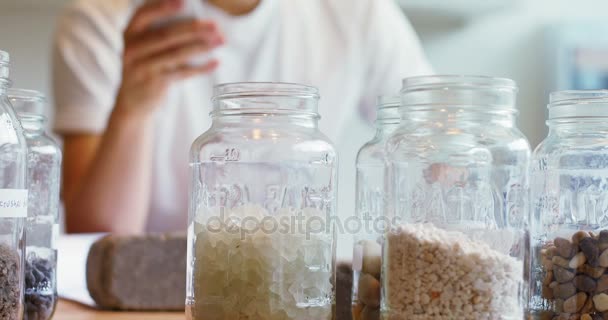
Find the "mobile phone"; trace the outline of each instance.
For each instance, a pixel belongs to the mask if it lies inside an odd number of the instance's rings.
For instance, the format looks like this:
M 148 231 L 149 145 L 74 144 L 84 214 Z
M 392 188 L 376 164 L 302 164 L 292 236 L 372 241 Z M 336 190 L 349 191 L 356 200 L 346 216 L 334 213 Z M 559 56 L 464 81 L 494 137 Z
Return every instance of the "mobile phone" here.
M 196 3 L 193 1 L 204 1 L 202 0 L 183 0 L 183 5 L 179 12 L 175 15 L 171 17 L 158 21 L 152 25 L 152 29 L 165 27 L 175 23 L 191 20 L 198 19 L 197 12 L 198 7 L 196 7 Z M 201 66 L 207 63 L 216 56 L 212 52 L 201 54 L 190 61 L 190 64 L 194 66 Z M 149 2 L 164 1 L 162 0 L 146 0 Z

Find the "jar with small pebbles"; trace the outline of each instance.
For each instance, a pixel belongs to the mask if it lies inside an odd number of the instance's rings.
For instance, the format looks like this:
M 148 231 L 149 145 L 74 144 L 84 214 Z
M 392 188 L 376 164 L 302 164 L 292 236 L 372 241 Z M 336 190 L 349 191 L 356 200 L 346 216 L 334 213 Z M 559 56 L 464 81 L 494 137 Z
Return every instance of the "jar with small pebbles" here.
M 401 120 L 399 109 L 401 102 L 400 96 L 380 96 L 378 100 L 376 127 L 376 133 L 373 139 L 367 143 L 359 150 L 356 161 L 357 174 L 356 191 L 356 213 L 361 225 L 359 232 L 354 236 L 353 265 L 352 312 L 354 320 L 369 320 L 380 319 L 380 285 L 381 263 L 381 248 L 382 234 L 374 229 L 375 223 L 384 216 L 386 199 L 385 180 L 385 152 L 384 147 L 387 139 L 399 125 Z
M 28 217 L 26 223 L 26 235 L 25 278 L 24 299 L 25 305 L 24 320 L 47 320 L 52 318 L 57 301 L 56 272 L 57 264 L 57 251 L 55 246 L 59 230 L 59 200 L 61 157 L 61 150 L 55 141 L 45 133 L 46 118 L 43 116 L 46 100 L 43 94 L 37 91 L 22 89 L 10 89 L 8 95 L 22 125 L 28 148 L 28 188 L 29 194 Z
M 549 132 L 547 137 L 535 150 L 531 165 L 531 202 L 532 206 L 531 251 L 532 256 L 530 296 L 529 308 L 534 319 L 564 319 L 583 320 L 608 319 L 608 139 L 608 91 L 564 91 L 551 93 L 548 120 Z
M 527 243 L 526 189 L 530 148 L 526 139 L 516 126 L 516 84 L 508 79 L 468 76 L 428 76 L 404 79 L 401 93 L 402 111 L 407 113 L 407 120 L 391 135 L 386 144 L 388 180 L 388 204 L 385 219 L 388 223 L 383 246 L 381 281 L 381 312 L 383 319 L 408 320 L 466 319 L 519 320 L 524 317 L 525 293 L 524 269 Z
M 237 83 L 220 85 L 215 88 L 212 127 L 195 141 L 191 150 L 191 168 L 192 178 L 190 202 L 189 253 L 186 311 L 189 320 L 241 320 L 249 319 L 286 320 L 333 319 L 335 315 L 335 272 L 334 267 L 336 239 L 334 222 L 336 196 L 337 156 L 334 146 L 318 128 L 318 93 L 316 88 L 296 84 L 278 83 Z
M 7 320 L 21 320 L 23 315 L 23 296 L 25 237 L 24 226 L 27 213 L 28 194 L 26 185 L 27 163 L 27 149 L 23 131 L 7 95 L 7 91 L 11 83 L 9 79 L 9 54 L 0 50 L 0 188 L 0 289 L 0 319 Z

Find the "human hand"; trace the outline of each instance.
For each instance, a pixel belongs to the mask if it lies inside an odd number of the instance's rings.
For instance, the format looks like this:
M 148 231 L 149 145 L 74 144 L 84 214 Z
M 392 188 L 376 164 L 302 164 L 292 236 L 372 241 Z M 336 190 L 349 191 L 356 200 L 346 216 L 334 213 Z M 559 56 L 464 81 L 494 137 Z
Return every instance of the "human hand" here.
M 159 0 L 142 5 L 135 13 L 124 33 L 124 43 L 122 81 L 116 101 L 115 112 L 134 114 L 145 116 L 152 114 L 165 96 L 171 83 L 194 76 L 211 72 L 218 66 L 218 60 L 212 59 L 201 65 L 195 65 L 191 63 L 194 57 L 207 52 L 223 44 L 224 40 L 215 23 L 210 21 L 192 19 L 182 20 L 169 24 L 160 24 L 174 17 L 180 12 L 183 0 Z

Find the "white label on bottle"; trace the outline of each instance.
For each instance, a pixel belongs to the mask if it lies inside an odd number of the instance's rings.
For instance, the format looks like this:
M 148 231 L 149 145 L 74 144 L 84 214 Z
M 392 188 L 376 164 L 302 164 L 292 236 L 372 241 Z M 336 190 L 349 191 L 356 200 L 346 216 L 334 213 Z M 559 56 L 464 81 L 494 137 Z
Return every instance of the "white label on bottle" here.
M 22 189 L 0 189 L 0 218 L 26 218 L 27 216 L 28 190 Z

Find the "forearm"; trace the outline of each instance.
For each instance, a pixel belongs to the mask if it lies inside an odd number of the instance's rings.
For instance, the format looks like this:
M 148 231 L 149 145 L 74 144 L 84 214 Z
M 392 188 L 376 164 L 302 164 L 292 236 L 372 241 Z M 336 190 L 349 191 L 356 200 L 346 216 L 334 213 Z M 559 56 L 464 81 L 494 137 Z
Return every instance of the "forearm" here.
M 139 233 L 144 230 L 149 208 L 153 138 L 153 127 L 152 118 L 114 112 L 110 120 L 106 131 L 92 161 L 81 182 L 73 191 L 66 195 L 66 205 L 67 231 L 73 233 L 92 232 Z

